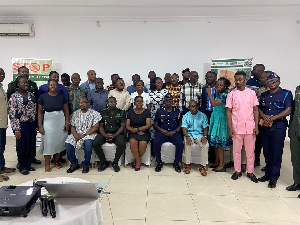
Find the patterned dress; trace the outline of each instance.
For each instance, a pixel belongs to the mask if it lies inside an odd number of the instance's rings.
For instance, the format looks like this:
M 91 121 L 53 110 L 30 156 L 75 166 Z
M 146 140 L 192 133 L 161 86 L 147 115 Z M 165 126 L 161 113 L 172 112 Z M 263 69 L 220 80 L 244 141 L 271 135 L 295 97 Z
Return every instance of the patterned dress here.
M 222 102 L 222 104 L 215 107 L 211 116 L 209 129 L 208 136 L 209 143 L 211 146 L 220 147 L 224 149 L 232 145 L 232 140 L 229 136 L 229 133 L 227 125 L 226 116 L 226 110 L 225 106 L 226 102 L 227 94 L 223 93 L 218 93 L 216 98 L 214 99 L 220 99 Z
M 151 118 L 152 118 L 151 122 L 152 126 L 150 127 L 151 139 L 154 139 L 156 131 L 153 126 L 156 112 L 159 109 L 164 105 L 164 97 L 168 92 L 168 90 L 164 89 L 163 89 L 159 91 L 158 90 L 150 91 L 149 96 L 150 96 L 151 112 Z
M 173 85 L 168 85 L 166 86 L 166 90 L 168 90 L 168 91 L 173 97 L 173 107 L 179 108 L 180 94 L 181 89 L 182 85 L 179 84 L 175 87 L 171 86 Z
M 68 101 L 69 107 L 69 113 L 70 115 L 74 112 L 80 108 L 79 105 L 79 99 L 82 97 L 87 97 L 87 94 L 85 89 L 81 87 L 79 87 L 76 89 L 75 90 L 71 84 L 67 89 L 69 98 L 69 103 Z

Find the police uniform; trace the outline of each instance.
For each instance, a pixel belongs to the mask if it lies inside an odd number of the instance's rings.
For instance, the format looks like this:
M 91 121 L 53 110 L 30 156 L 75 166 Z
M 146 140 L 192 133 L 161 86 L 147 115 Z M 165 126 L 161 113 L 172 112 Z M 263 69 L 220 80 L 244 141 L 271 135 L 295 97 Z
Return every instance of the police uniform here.
M 101 123 L 103 123 L 103 127 L 105 131 L 105 133 L 108 133 L 113 134 L 117 132 L 121 126 L 121 122 L 125 124 L 126 120 L 126 116 L 125 111 L 121 110 L 122 109 L 115 108 L 115 110 L 114 114 L 111 114 L 109 109 L 104 109 L 100 111 L 102 118 L 100 122 Z M 118 163 L 119 160 L 126 147 L 126 137 L 123 132 L 115 138 L 112 142 L 116 145 L 116 152 L 114 160 L 114 163 Z M 106 143 L 107 142 L 105 138 L 99 133 L 96 137 L 93 142 L 93 146 L 96 153 L 100 160 L 100 165 L 105 162 L 107 161 L 104 154 L 102 147 L 102 145 Z
M 262 129 L 262 139 L 263 151 L 265 159 L 266 164 L 265 173 L 265 177 L 266 177 L 274 181 L 278 180 L 280 173 L 284 143 L 285 138 L 286 134 L 286 130 L 288 123 L 286 118 L 282 118 L 277 120 L 274 120 L 271 127 L 264 126 Z M 270 90 L 265 92 L 261 94 L 259 109 L 266 115 L 272 115 L 274 116 L 279 114 L 287 108 L 292 107 L 293 99 L 292 93 L 290 91 L 280 88 L 274 93 L 270 93 Z M 279 76 L 275 74 L 275 77 L 271 77 L 271 74 L 268 79 L 273 78 L 279 78 Z
M 296 89 L 295 94 L 294 108 L 291 117 L 289 130 L 290 138 L 291 159 L 293 168 L 293 175 L 294 183 L 299 185 L 300 183 L 300 87 L 299 85 Z
M 163 143 L 167 142 L 171 142 L 176 147 L 175 162 L 176 163 L 178 164 L 182 155 L 183 151 L 183 140 L 182 136 L 180 132 L 175 133 L 172 137 L 168 137 L 160 131 L 159 130 L 156 134 L 153 144 L 154 148 L 153 148 L 156 158 L 156 160 L 159 164 L 161 161 L 161 147 Z M 172 112 L 168 112 L 165 107 L 158 109 L 155 116 L 154 122 L 158 122 L 158 126 L 163 129 L 169 132 L 176 130 L 179 126 L 179 124 L 182 120 L 182 116 L 178 108 L 172 107 Z

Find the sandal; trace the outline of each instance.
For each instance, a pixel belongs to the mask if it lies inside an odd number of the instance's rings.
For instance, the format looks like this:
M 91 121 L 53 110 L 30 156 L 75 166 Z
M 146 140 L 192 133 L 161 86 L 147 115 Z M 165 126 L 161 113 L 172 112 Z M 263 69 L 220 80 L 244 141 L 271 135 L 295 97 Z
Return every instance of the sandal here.
M 59 169 L 63 167 L 62 166 L 60 163 L 55 163 L 55 168 Z
M 7 181 L 9 180 L 9 177 L 8 176 L 0 175 L 0 182 Z
M 16 171 L 16 169 L 14 168 L 9 168 L 5 167 L 4 169 L 0 171 L 1 175 L 3 173 L 11 173 Z
M 50 166 L 45 166 L 45 172 L 51 172 L 51 170 Z

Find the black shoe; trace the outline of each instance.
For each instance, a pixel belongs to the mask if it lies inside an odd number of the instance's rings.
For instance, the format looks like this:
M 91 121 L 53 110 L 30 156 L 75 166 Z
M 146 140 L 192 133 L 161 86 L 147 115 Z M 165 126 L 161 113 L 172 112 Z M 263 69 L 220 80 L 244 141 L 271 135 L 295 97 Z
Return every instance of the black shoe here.
M 160 172 L 163 167 L 163 162 L 162 161 L 158 163 L 155 169 L 156 172 Z
M 215 169 L 212 171 L 219 172 L 226 172 L 226 170 L 225 165 L 223 168 L 219 169 L 220 170 Z
M 103 162 L 102 164 L 98 169 L 99 173 L 100 172 L 104 171 L 108 166 L 109 168 L 109 162 L 107 161 Z
M 300 198 L 300 194 L 299 193 L 298 198 Z
M 256 162 L 255 161 L 254 167 L 259 167 L 260 165 L 260 161 Z
M 76 170 L 80 168 L 79 164 L 75 165 L 71 165 L 71 166 L 67 171 L 67 173 L 72 173 Z
M 59 162 L 64 163 L 66 163 L 66 159 L 62 158 L 62 156 L 60 156 Z
M 270 180 L 268 186 L 268 188 L 275 188 L 277 183 L 277 180 Z
M 242 175 L 241 171 L 240 173 L 236 172 L 231 176 L 231 179 L 236 180 L 240 177 L 242 176 Z
M 241 164 L 241 171 L 242 173 L 246 173 L 246 164 Z
M 41 164 L 41 161 L 36 159 L 37 158 L 35 158 L 31 160 L 31 163 L 36 164 Z
M 250 175 L 251 174 L 247 173 L 247 176 L 252 182 L 257 183 L 258 183 L 258 180 L 254 174 Z
M 265 171 L 265 167 L 263 167 L 262 166 L 261 171 Z
M 174 168 L 176 172 L 180 173 L 181 172 L 181 168 L 178 163 L 174 162 L 173 164 L 173 168 Z
M 234 167 L 234 162 L 231 161 L 226 164 L 225 165 L 226 168 L 230 168 Z
M 89 171 L 89 167 L 83 167 L 82 172 L 83 173 L 88 173 Z
M 120 170 L 120 168 L 117 163 L 113 163 L 112 166 L 115 172 L 119 172 Z
M 261 182 L 265 182 L 270 180 L 270 177 L 263 175 L 265 176 L 263 176 L 260 178 L 258 178 L 258 181 Z
M 293 191 L 300 190 L 300 184 L 295 184 L 294 182 L 294 184 L 287 187 L 286 188 L 287 191 Z
M 30 167 L 28 171 L 36 171 L 36 169 L 32 167 Z

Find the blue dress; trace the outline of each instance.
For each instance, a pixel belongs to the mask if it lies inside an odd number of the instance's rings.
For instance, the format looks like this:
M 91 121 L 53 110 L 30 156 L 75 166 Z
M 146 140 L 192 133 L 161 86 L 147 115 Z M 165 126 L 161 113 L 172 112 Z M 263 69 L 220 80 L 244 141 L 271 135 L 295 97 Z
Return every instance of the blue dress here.
M 215 107 L 211 116 L 209 129 L 208 136 L 209 143 L 211 146 L 220 147 L 224 149 L 232 145 L 232 139 L 230 138 L 227 124 L 226 115 L 226 110 L 225 106 L 226 102 L 227 94 L 223 93 L 218 93 L 216 98 L 215 99 L 215 100 L 220 99 L 222 102 L 222 104 Z

